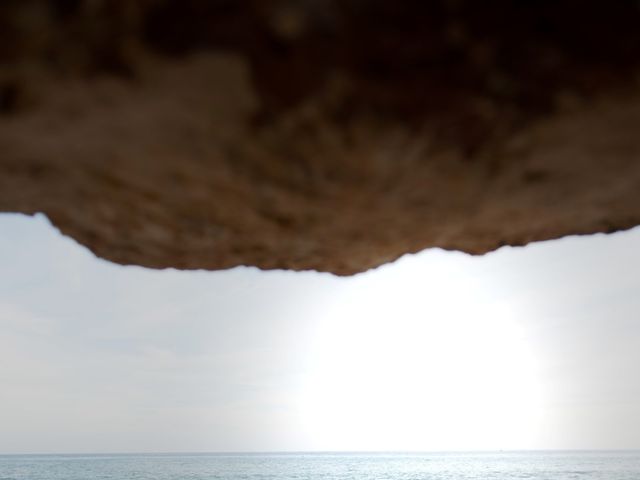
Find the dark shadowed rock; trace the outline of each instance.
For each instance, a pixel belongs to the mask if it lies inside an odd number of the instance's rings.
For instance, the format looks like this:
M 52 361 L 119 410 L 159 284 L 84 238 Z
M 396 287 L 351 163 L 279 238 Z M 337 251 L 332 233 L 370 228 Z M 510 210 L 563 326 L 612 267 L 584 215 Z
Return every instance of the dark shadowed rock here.
M 488 1 L 277 0 L 266 1 L 194 0 L 5 0 L 0 3 L 0 211 L 43 212 L 63 231 L 102 257 L 119 263 L 161 267 L 220 269 L 245 264 L 266 268 L 313 269 L 349 275 L 430 246 L 481 254 L 503 245 L 515 245 L 572 234 L 626 229 L 640 223 L 640 8 L 637 1 Z

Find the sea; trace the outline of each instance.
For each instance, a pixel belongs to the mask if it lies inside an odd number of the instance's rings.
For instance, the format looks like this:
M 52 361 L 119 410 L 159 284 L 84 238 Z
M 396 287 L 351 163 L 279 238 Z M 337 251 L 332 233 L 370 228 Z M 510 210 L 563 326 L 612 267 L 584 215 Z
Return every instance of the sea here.
M 181 454 L 0 455 L 0 480 L 210 480 L 345 480 L 350 479 L 393 480 L 479 480 L 501 479 L 560 480 L 640 480 L 640 451 L 577 451 L 567 452 L 548 452 L 418 453 L 349 453 Z

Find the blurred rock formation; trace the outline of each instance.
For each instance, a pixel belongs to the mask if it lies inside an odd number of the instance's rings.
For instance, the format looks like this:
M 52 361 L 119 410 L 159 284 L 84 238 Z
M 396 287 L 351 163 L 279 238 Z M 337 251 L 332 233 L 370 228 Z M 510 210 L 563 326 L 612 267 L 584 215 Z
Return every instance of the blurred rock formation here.
M 190 269 L 221 269 L 239 265 L 352 274 L 388 262 L 405 253 L 435 247 L 481 254 L 503 245 L 516 245 L 578 233 L 609 232 L 640 224 L 640 5 L 637 1 L 405 0 L 3 0 L 0 4 L 0 212 L 45 213 L 56 226 L 101 257 L 123 264 Z

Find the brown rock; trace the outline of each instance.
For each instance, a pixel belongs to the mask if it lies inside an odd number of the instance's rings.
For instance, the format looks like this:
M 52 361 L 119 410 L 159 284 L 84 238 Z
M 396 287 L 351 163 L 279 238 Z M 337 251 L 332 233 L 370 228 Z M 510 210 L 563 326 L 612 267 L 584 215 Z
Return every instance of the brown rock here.
M 270 1 L 192 0 L 6 0 L 0 3 L 0 211 L 43 212 L 61 229 L 100 256 L 118 263 L 160 267 L 220 269 L 245 264 L 266 268 L 313 269 L 349 275 L 425 248 L 438 247 L 480 254 L 504 245 L 515 245 L 572 234 L 625 229 L 640 223 L 640 9 L 636 1 L 477 1 L 288 0 Z

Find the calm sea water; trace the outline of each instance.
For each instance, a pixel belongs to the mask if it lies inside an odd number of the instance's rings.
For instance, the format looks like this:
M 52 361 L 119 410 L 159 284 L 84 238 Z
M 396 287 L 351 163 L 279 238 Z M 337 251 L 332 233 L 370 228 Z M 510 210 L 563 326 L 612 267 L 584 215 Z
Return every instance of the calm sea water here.
M 270 480 L 361 479 L 384 480 L 476 480 L 503 479 L 564 480 L 569 479 L 592 480 L 640 480 L 640 452 L 501 452 L 495 453 L 368 454 L 164 454 L 142 455 L 26 455 L 0 456 L 0 480 L 90 480 L 95 479 L 134 480 Z

